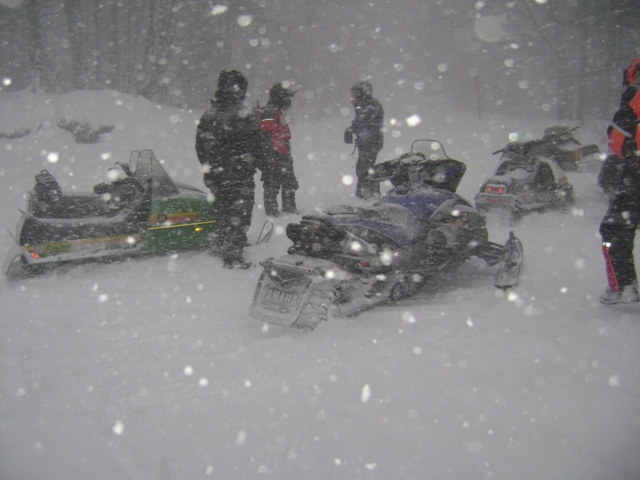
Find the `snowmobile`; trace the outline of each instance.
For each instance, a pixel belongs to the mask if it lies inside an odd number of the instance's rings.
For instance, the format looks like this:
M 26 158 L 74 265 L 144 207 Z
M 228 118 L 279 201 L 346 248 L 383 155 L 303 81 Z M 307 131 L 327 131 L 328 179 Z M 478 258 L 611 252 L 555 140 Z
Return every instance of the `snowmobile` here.
M 368 178 L 380 182 L 389 180 L 394 187 L 370 207 L 338 205 L 303 216 L 299 223 L 290 223 L 285 230 L 291 243 L 287 255 L 268 259 L 260 263 L 264 268 L 256 287 L 250 313 L 255 318 L 268 323 L 312 329 L 330 316 L 349 317 L 386 302 L 395 302 L 413 294 L 428 280 L 443 272 L 450 272 L 473 256 L 483 259 L 490 266 L 499 265 L 495 282 L 496 287 L 506 289 L 516 285 L 523 256 L 522 244 L 512 233 L 504 246 L 489 241 L 485 221 L 476 211 L 471 203 L 455 193 L 466 169 L 465 164 L 448 157 L 439 142 L 434 140 L 416 140 L 410 151 L 398 158 L 375 165 Z
M 541 139 L 533 141 L 536 150 L 539 154 L 552 159 L 565 171 L 587 171 L 599 167 L 601 162 L 600 157 L 600 148 L 595 144 L 583 146 L 573 135 L 579 127 L 570 128 L 565 126 L 554 126 L 546 129 Z
M 502 153 L 500 161 L 493 175 L 482 184 L 479 192 L 475 197 L 475 205 L 478 212 L 485 217 L 491 212 L 497 212 L 511 224 L 523 215 L 533 212 L 542 212 L 552 209 L 566 209 L 574 204 L 575 199 L 574 190 L 565 173 L 554 159 L 547 155 L 545 148 L 541 148 L 538 141 L 520 142 L 511 143 L 493 154 Z
M 198 189 L 172 180 L 151 150 L 133 151 L 128 164 L 116 163 L 108 172 L 109 181 L 95 185 L 92 192 L 71 194 L 63 193 L 55 177 L 45 170 L 36 175 L 35 188 L 27 194 L 26 207 L 18 223 L 14 247 L 10 250 L 4 265 L 4 274 L 39 274 L 49 267 L 63 263 L 110 258 L 136 254 L 169 252 L 208 246 L 215 219 L 213 207 L 206 194 Z

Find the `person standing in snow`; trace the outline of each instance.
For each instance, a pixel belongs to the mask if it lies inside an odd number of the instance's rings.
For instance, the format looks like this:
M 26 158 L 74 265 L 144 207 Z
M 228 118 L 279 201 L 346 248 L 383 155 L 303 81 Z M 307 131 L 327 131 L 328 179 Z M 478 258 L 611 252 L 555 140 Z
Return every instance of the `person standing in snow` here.
M 197 128 L 195 149 L 202 167 L 204 182 L 214 196 L 213 204 L 217 215 L 214 233 L 214 250 L 222 256 L 224 268 L 247 268 L 251 265 L 244 261 L 243 250 L 247 242 L 247 231 L 251 223 L 255 189 L 254 175 L 262 159 L 262 136 L 257 118 L 243 107 L 248 85 L 246 78 L 237 70 L 221 71 L 219 76 L 215 99 L 211 101 L 211 106 L 202 116 Z
M 623 86 L 625 89 L 621 96 L 619 107 L 607 132 L 611 154 L 617 157 L 619 172 L 617 186 L 611 191 L 609 207 L 600 225 L 607 274 L 608 286 L 600 299 L 601 303 L 609 305 L 614 304 L 632 303 L 640 301 L 633 253 L 635 233 L 640 221 L 640 127 L 640 56 L 624 72 Z
M 355 145 L 359 153 L 356 165 L 356 173 L 357 179 L 356 196 L 366 200 L 376 196 L 380 196 L 380 184 L 367 179 L 369 171 L 376 162 L 377 156 L 383 147 L 383 134 L 382 129 L 384 117 L 384 111 L 381 103 L 372 96 L 373 92 L 372 85 L 367 81 L 360 81 L 351 86 L 351 101 L 355 109 L 355 118 L 345 131 L 344 138 L 345 143 L 350 144 L 354 143 L 355 134 Z
M 277 197 L 281 190 L 282 204 L 282 212 L 297 214 L 295 193 L 299 186 L 294 171 L 290 143 L 291 135 L 289 127 L 285 120 L 285 113 L 291 106 L 291 100 L 295 92 L 286 88 L 280 83 L 275 83 L 270 90 L 268 103 L 264 108 L 259 109 L 260 129 L 265 134 L 266 150 L 266 156 L 261 178 L 264 189 L 264 203 L 266 215 L 273 217 L 279 216 Z

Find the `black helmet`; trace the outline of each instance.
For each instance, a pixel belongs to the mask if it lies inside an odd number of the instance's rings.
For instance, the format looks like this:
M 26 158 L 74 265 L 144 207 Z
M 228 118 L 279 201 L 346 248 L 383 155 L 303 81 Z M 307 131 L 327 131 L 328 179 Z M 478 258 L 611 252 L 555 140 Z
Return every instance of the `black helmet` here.
M 360 81 L 356 83 L 351 87 L 351 96 L 357 100 L 362 100 L 371 97 L 373 94 L 373 89 L 371 84 L 367 81 Z
M 233 103 L 238 103 L 243 101 L 246 95 L 248 83 L 247 79 L 239 72 L 235 70 L 231 70 L 229 71 L 223 70 L 219 76 L 217 89 L 215 95 L 216 100 L 221 101 L 227 101 Z
M 269 99 L 268 103 L 272 104 L 281 109 L 288 109 L 291 105 L 291 99 L 294 95 L 295 91 L 286 88 L 279 82 L 272 86 L 269 92 Z

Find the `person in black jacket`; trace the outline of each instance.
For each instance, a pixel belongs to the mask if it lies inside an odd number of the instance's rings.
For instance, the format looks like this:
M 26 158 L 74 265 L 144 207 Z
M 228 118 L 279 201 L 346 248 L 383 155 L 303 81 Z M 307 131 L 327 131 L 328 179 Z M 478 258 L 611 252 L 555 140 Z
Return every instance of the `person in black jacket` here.
M 379 183 L 367 179 L 368 172 L 376 162 L 377 156 L 383 147 L 383 134 L 382 130 L 384 115 L 384 111 L 380 102 L 372 97 L 373 89 L 369 81 L 359 81 L 351 87 L 351 101 L 355 109 L 355 118 L 349 127 L 345 130 L 344 139 L 347 144 L 353 144 L 355 135 L 355 145 L 358 149 L 359 155 L 356 164 L 356 173 L 357 179 L 356 196 L 366 200 L 376 196 L 380 197 L 380 190 Z
M 633 253 L 635 233 L 640 222 L 640 130 L 638 126 L 640 122 L 640 58 L 637 58 L 624 73 L 623 85 L 625 89 L 622 94 L 619 107 L 607 132 L 609 139 L 610 155 L 615 156 L 618 173 L 615 187 L 610 185 L 610 200 L 609 207 L 600 225 L 607 274 L 608 286 L 599 300 L 604 304 L 616 304 L 631 303 L 640 301 Z
M 214 237 L 214 248 L 222 257 L 225 268 L 247 268 L 251 265 L 244 261 L 243 249 L 247 242 L 246 233 L 251 223 L 255 189 L 254 175 L 262 159 L 262 136 L 257 118 L 243 107 L 248 84 L 246 79 L 239 71 L 232 70 L 220 72 L 215 99 L 211 101 L 211 107 L 203 114 L 197 127 L 196 140 L 196 151 L 203 170 L 204 182 L 214 196 L 214 205 L 217 216 Z
M 289 127 L 285 119 L 285 113 L 291 106 L 291 100 L 294 94 L 292 90 L 284 87 L 281 83 L 275 83 L 270 90 L 268 104 L 259 111 L 260 128 L 265 136 L 265 160 L 261 178 L 264 189 L 263 197 L 266 215 L 273 217 L 279 216 L 277 197 L 281 190 L 282 204 L 282 212 L 297 214 L 295 194 L 299 187 L 294 170 L 290 143 L 291 135 Z

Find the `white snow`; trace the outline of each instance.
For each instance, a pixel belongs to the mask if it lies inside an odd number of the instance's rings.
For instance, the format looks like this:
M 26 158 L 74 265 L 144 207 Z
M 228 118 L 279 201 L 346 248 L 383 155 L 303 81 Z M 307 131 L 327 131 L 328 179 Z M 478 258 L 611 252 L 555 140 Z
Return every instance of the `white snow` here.
M 606 283 L 598 227 L 607 205 L 592 173 L 568 173 L 579 195 L 573 212 L 529 216 L 513 228 L 524 244 L 525 262 L 519 287 L 505 293 L 492 287 L 494 271 L 473 258 L 453 276 L 431 282 L 421 293 L 394 306 L 383 306 L 351 319 L 333 319 L 309 333 L 263 324 L 248 316 L 248 311 L 260 269 L 228 271 L 204 251 L 106 264 L 66 267 L 42 277 L 15 282 L 0 279 L 0 478 L 13 480 L 258 478 L 291 479 L 531 479 L 630 480 L 640 478 L 640 304 L 605 308 L 597 300 Z M 127 161 L 131 150 L 153 149 L 172 177 L 204 189 L 193 145 L 198 113 L 157 107 L 143 99 L 112 92 L 78 92 L 61 95 L 0 93 L 0 133 L 33 130 L 22 138 L 0 139 L 0 224 L 12 232 L 35 174 L 45 167 L 58 178 L 64 191 L 90 191 L 115 161 Z M 476 118 L 468 113 L 422 114 L 419 127 L 394 126 L 379 160 L 407 150 L 414 138 L 441 138 L 450 156 L 467 162 L 468 170 L 459 192 L 471 200 L 498 161 L 491 153 L 507 144 L 510 133 L 537 137 L 554 119 Z M 295 166 L 301 185 L 297 202 L 303 212 L 339 203 L 355 203 L 354 187 L 341 179 L 354 173 L 354 160 L 341 138 L 349 116 L 292 124 Z M 77 144 L 55 121 L 66 116 L 117 127 L 97 144 Z M 278 218 L 271 243 L 246 249 L 247 257 L 255 261 L 286 252 L 285 226 L 297 216 Z M 602 142 L 602 132 L 580 130 L 582 143 Z M 509 228 L 492 224 L 491 240 L 505 242 Z M 258 207 L 249 237 L 254 241 L 265 218 Z M 6 231 L 0 238 L 0 252 L 6 254 L 13 242 Z M 259 186 L 255 203 L 263 204 Z

